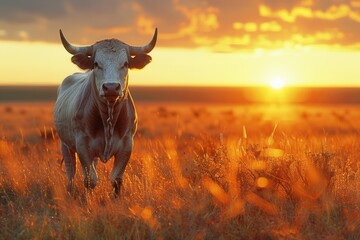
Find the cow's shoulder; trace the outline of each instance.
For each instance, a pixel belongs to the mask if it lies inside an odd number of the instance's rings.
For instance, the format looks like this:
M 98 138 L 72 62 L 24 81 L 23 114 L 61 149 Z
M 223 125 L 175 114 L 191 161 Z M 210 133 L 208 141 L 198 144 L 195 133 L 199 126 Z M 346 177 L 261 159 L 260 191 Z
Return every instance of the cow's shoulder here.
M 70 88 L 75 87 L 75 86 L 80 84 L 84 81 L 89 77 L 90 72 L 87 72 L 83 73 L 75 73 L 71 75 L 70 75 L 64 79 L 60 87 L 59 88 L 59 93 L 63 92 Z

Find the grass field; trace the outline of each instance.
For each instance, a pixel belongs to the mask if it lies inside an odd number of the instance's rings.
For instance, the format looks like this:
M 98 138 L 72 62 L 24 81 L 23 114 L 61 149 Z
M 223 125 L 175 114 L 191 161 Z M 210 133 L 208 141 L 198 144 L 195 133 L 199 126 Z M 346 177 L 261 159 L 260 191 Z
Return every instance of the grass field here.
M 0 103 L 0 239 L 360 239 L 360 155 L 359 151 L 360 107 L 343 105 L 330 106 L 260 105 L 228 106 L 193 104 L 137 103 L 139 122 L 133 154 L 125 172 L 121 197 L 114 199 L 109 178 L 112 162 L 98 164 L 99 184 L 91 193 L 84 189 L 81 171 L 78 166 L 75 182 L 76 191 L 72 197 L 66 191 L 65 167 L 61 162 L 59 140 L 53 130 L 52 109 L 54 103 Z

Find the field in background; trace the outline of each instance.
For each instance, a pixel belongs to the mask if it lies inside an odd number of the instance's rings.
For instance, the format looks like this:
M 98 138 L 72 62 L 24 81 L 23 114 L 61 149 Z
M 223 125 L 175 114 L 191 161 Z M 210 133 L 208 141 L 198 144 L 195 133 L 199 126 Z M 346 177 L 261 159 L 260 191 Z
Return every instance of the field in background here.
M 58 138 L 53 130 L 52 103 L 0 103 L 0 239 L 44 239 L 48 238 L 71 239 L 284 239 L 360 239 L 360 155 L 359 151 L 360 107 L 355 105 L 315 106 L 287 105 L 231 105 L 144 103 L 137 103 L 139 122 L 133 154 L 125 172 L 121 198 L 113 199 L 109 180 L 112 162 L 98 164 L 99 184 L 93 192 L 85 192 L 81 171 L 78 166 L 75 183 L 77 189 L 75 195 L 70 197 L 66 191 L 65 169 L 62 163 Z
M 280 90 L 275 90 L 269 87 L 194 87 L 178 86 L 174 87 L 158 86 L 129 86 L 135 102 L 152 102 L 187 103 L 191 104 L 195 103 L 210 104 L 266 104 L 270 103 L 303 104 L 307 105 L 322 104 L 360 104 L 360 88 L 338 88 L 332 87 L 322 88 L 300 87 L 286 87 Z M 57 86 L 20 86 L 0 86 L 0 102 L 6 102 L 10 101 L 17 102 L 25 102 L 55 101 L 57 93 Z

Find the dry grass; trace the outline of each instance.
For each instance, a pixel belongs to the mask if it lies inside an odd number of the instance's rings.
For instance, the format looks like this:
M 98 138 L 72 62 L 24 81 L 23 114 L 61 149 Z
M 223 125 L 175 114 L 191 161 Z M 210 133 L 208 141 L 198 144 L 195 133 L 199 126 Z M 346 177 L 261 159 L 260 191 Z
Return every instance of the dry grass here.
M 77 190 L 73 197 L 66 193 L 64 165 L 62 166 L 58 140 L 52 129 L 52 103 L 35 105 L 7 104 L 0 105 L 0 239 L 212 239 L 360 239 L 360 156 L 359 152 L 360 108 L 347 106 L 327 107 L 276 106 L 241 106 L 237 107 L 168 105 L 162 104 L 138 104 L 139 130 L 135 140 L 135 148 L 124 177 L 124 187 L 120 198 L 113 199 L 109 179 L 112 164 L 98 164 L 100 183 L 93 192 L 86 192 L 82 184 L 82 175 L 78 168 L 75 183 Z

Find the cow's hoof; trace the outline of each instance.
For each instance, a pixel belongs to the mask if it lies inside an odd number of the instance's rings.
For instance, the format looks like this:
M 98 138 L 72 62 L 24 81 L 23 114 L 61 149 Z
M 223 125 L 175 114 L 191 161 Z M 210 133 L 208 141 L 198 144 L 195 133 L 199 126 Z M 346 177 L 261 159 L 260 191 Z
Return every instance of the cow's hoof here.
M 119 197 L 122 184 L 122 179 L 116 179 L 116 180 L 112 182 L 112 184 L 114 191 L 115 198 Z

